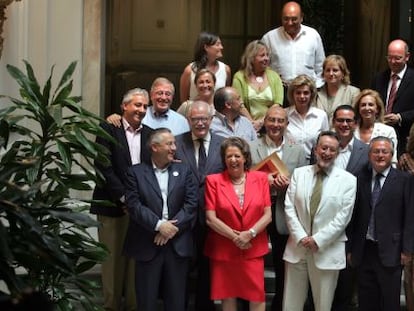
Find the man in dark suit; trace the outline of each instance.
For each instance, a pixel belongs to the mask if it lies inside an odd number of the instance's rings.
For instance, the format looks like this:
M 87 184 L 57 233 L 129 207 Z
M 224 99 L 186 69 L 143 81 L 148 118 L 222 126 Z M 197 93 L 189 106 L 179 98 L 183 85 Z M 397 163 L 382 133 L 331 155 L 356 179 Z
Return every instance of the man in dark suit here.
M 305 156 L 305 152 L 302 146 L 292 144 L 283 137 L 288 123 L 288 118 L 285 110 L 281 106 L 274 105 L 267 110 L 264 120 L 264 127 L 267 133 L 250 144 L 252 160 L 253 164 L 257 164 L 272 153 L 276 152 L 279 157 L 283 162 L 290 173 L 292 173 L 294 169 L 308 164 Z M 268 226 L 267 230 L 269 234 L 272 246 L 272 258 L 276 276 L 275 283 L 275 294 L 272 301 L 271 310 L 278 311 L 282 311 L 282 305 L 284 285 L 285 264 L 283 258 L 283 254 L 287 241 L 289 232 L 285 220 L 284 203 L 286 191 L 290 181 L 289 176 L 284 176 L 280 174 L 275 176 L 269 175 L 269 182 L 272 199 L 272 221 Z
M 93 193 L 93 200 L 90 212 L 97 215 L 97 219 L 102 224 L 98 229 L 98 235 L 99 241 L 106 245 L 109 251 L 107 259 L 103 262 L 101 267 L 104 308 L 108 310 L 121 310 L 121 299 L 124 292 L 126 310 L 136 310 L 136 303 L 134 285 L 134 262 L 122 255 L 122 250 L 129 219 L 125 209 L 125 174 L 132 164 L 141 162 L 150 161 L 149 153 L 146 149 L 147 141 L 152 129 L 140 123 L 145 116 L 148 105 L 149 97 L 146 90 L 136 88 L 128 91 L 124 96 L 121 104 L 122 116 L 120 128 L 104 122 L 101 126 L 110 136 L 114 138 L 115 142 L 98 137 L 96 141 L 107 148 L 109 152 L 109 164 L 94 163 L 105 178 L 105 184 L 97 185 Z M 113 202 L 113 206 L 102 204 L 101 200 Z
M 355 112 L 352 106 L 348 105 L 341 105 L 336 108 L 333 114 L 333 126 L 340 140 L 340 146 L 339 153 L 334 165 L 346 170 L 355 176 L 358 176 L 362 170 L 366 169 L 369 162 L 368 159 L 368 145 L 357 139 L 354 135 L 356 124 Z M 354 269 L 347 264 L 346 268 L 340 271 L 332 307 L 332 311 L 344 311 L 348 310 L 352 307 L 352 303 L 355 285 L 356 285 L 356 277 Z
M 333 127 L 340 140 L 340 145 L 339 154 L 335 161 L 334 165 L 347 171 L 356 176 L 368 165 L 368 145 L 364 143 L 355 137 L 354 138 L 354 133 L 356 126 L 355 112 L 352 106 L 348 105 L 341 105 L 336 108 L 333 115 L 333 121 L 332 119 Z
M 126 187 L 126 201 L 130 217 L 130 221 L 124 248 L 126 254 L 136 260 L 135 270 L 137 305 L 137 309 L 141 311 L 152 311 L 157 310 L 157 297 L 162 297 L 164 301 L 164 311 L 186 311 L 186 299 L 187 281 L 190 259 L 193 254 L 193 228 L 196 217 L 198 194 L 197 184 L 191 171 L 186 164 L 174 162 L 176 148 L 175 139 L 170 130 L 165 128 L 161 128 L 154 131 L 149 140 L 152 164 L 144 163 L 134 166 L 128 171 Z
M 410 55 L 407 43 L 402 40 L 394 40 L 389 43 L 387 58 L 389 69 L 377 75 L 374 79 L 371 88 L 379 92 L 386 106 L 385 108 L 386 114 L 384 119 L 385 123 L 394 127 L 397 134 L 398 142 L 398 157 L 405 151 L 406 143 L 410 128 L 414 120 L 414 69 L 407 66 Z
M 410 191 L 412 183 L 408 174 L 392 168 L 393 145 L 390 139 L 379 135 L 371 141 L 369 147 L 369 158 L 372 168 L 361 173 L 358 178 L 358 186 L 354 212 L 351 224 L 350 251 L 348 258 L 358 270 L 358 285 L 359 309 L 366 311 L 400 311 L 400 292 L 402 265 L 408 260 L 408 254 L 413 253 L 414 232 L 413 219 L 414 203 Z
M 210 291 L 209 260 L 203 253 L 207 230 L 205 215 L 204 190 L 206 175 L 222 172 L 223 166 L 220 155 L 220 147 L 224 138 L 210 132 L 210 127 L 212 116 L 209 104 L 202 101 L 194 101 L 188 111 L 187 118 L 191 131 L 176 137 L 177 151 L 175 157 L 190 166 L 193 173 L 196 177 L 199 190 L 198 208 L 197 213 L 198 215 L 195 230 L 197 253 L 195 264 L 195 268 L 197 272 L 197 279 L 195 305 L 195 310 L 202 311 L 211 311 L 215 310 L 214 302 L 210 298 Z M 205 154 L 205 161 L 200 160 L 200 151 L 201 143 L 203 143 Z

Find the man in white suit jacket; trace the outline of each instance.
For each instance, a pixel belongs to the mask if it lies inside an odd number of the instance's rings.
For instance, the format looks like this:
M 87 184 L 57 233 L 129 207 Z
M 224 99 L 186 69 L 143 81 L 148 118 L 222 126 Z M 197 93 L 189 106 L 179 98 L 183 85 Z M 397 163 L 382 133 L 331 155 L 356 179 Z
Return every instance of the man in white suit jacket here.
M 345 229 L 351 218 L 356 194 L 356 178 L 351 174 L 333 165 L 338 154 L 339 142 L 337 135 L 330 131 L 324 131 L 319 136 L 315 148 L 316 164 L 295 169 L 288 188 L 285 201 L 285 210 L 287 223 L 290 233 L 284 255 L 286 263 L 285 286 L 283 307 L 285 311 L 297 311 L 302 310 L 308 293 L 308 285 L 310 281 L 316 311 L 330 311 L 340 268 L 345 268 L 346 263 L 345 246 L 346 238 Z M 319 171 L 323 171 L 323 178 L 321 198 L 312 220 L 310 212 L 310 202 L 317 176 Z

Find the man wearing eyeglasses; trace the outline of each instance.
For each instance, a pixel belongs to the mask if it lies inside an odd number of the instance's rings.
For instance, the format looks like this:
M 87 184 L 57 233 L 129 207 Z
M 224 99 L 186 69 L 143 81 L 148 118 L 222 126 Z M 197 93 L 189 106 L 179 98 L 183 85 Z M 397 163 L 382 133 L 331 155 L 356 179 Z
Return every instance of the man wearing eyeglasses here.
M 190 132 L 177 136 L 176 141 L 177 148 L 176 153 L 176 158 L 187 164 L 190 168 L 198 183 L 199 193 L 197 215 L 197 220 L 195 228 L 197 255 L 195 262 L 195 268 L 197 272 L 197 278 L 195 304 L 195 310 L 204 311 L 211 311 L 215 310 L 214 302 L 210 298 L 210 293 L 209 260 L 203 253 L 207 229 L 205 215 L 204 193 L 205 177 L 207 175 L 222 172 L 223 166 L 220 155 L 220 146 L 224 138 L 210 132 L 210 127 L 212 120 L 212 115 L 209 103 L 201 101 L 194 101 L 191 105 L 186 116 L 190 127 Z
M 189 131 L 189 127 L 185 118 L 178 113 L 170 109 L 174 95 L 175 88 L 172 82 L 165 78 L 161 77 L 155 79 L 151 87 L 150 94 L 152 105 L 149 107 L 146 115 L 142 122 L 146 125 L 154 129 L 165 127 L 170 129 L 174 136 L 184 133 Z
M 393 142 L 388 138 L 381 135 L 372 139 L 369 145 L 369 159 L 372 169 L 365 170 L 358 177 L 357 193 L 353 215 L 350 225 L 349 250 L 348 259 L 358 272 L 358 290 L 359 310 L 365 310 L 400 311 L 400 292 L 402 267 L 408 260 L 408 255 L 414 253 L 414 228 L 412 224 L 414 219 L 414 206 L 412 190 L 413 182 L 412 177 L 406 173 L 395 169 L 391 166 L 394 149 Z
M 334 165 L 347 171 L 356 176 L 368 166 L 368 145 L 357 139 L 354 135 L 356 124 L 355 112 L 352 106 L 348 105 L 341 105 L 336 108 L 333 114 L 332 125 L 340 140 L 339 151 L 338 155 L 334 163 Z M 333 311 L 349 310 L 352 306 L 356 279 L 354 270 L 347 264 L 346 268 L 340 271 L 332 307 Z
M 413 104 L 414 98 L 414 69 L 407 66 L 410 56 L 409 49 L 407 43 L 399 39 L 390 42 L 388 46 L 388 53 L 386 57 L 389 69 L 377 75 L 374 79 L 371 88 L 377 90 L 380 94 L 385 104 L 386 114 L 384 120 L 385 123 L 394 127 L 397 134 L 398 141 L 397 152 L 397 157 L 404 152 L 410 127 L 414 121 L 414 108 Z

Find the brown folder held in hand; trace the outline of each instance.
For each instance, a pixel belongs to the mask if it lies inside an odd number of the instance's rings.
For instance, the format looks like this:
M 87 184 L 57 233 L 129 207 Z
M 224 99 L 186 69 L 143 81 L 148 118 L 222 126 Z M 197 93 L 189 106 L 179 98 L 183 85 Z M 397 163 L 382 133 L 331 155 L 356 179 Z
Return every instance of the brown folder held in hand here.
M 273 153 L 254 166 L 253 165 L 252 170 L 256 170 L 266 172 L 266 173 L 274 175 L 281 174 L 287 177 L 291 176 L 290 175 L 289 172 L 287 168 L 283 162 L 279 157 L 276 152 L 273 152 Z

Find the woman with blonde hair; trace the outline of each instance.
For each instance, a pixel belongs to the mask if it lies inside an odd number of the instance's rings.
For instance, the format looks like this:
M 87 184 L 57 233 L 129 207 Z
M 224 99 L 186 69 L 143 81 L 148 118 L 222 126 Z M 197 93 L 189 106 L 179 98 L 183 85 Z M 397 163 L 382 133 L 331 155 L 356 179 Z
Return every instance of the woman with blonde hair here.
M 328 118 L 326 112 L 311 105 L 316 95 L 317 89 L 314 81 L 308 75 L 300 75 L 291 81 L 288 88 L 288 94 L 287 94 L 290 105 L 286 110 L 289 122 L 286 132 L 286 136 L 289 142 L 302 145 L 305 151 L 306 158 L 309 164 L 311 155 L 311 151 L 316 142 L 319 133 L 329 129 Z
M 283 88 L 282 81 L 279 75 L 269 67 L 269 51 L 267 46 L 260 40 L 254 40 L 247 45 L 241 59 L 241 65 L 240 70 L 233 76 L 233 86 L 238 92 L 244 104 L 244 107 L 241 112 L 245 116 L 252 122 L 257 132 L 263 125 L 263 120 L 268 108 L 275 104 L 283 105 Z
M 393 141 L 394 152 L 392 161 L 395 168 L 397 161 L 397 136 L 394 128 L 388 125 L 384 124 L 384 104 L 378 92 L 371 89 L 363 89 L 358 95 L 355 100 L 354 108 L 356 113 L 357 126 L 354 133 L 355 137 L 356 137 L 367 144 L 375 137 L 380 136 L 384 136 L 389 138 Z
M 315 106 L 323 110 L 327 113 L 331 125 L 333 113 L 338 106 L 343 105 L 352 105 L 356 97 L 359 93 L 360 89 L 350 84 L 350 73 L 345 60 L 342 56 L 333 54 L 326 57 L 323 63 L 323 69 L 322 76 L 325 82 L 321 89 L 318 91 L 315 102 Z

